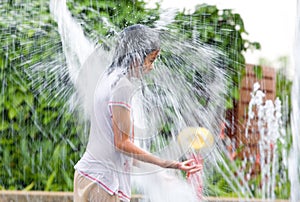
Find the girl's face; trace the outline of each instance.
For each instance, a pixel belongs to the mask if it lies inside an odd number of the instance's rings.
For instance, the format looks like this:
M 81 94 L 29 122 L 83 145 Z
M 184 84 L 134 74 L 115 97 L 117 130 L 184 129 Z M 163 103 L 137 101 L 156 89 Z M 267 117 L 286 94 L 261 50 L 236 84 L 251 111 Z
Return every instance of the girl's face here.
M 129 75 L 132 77 L 141 78 L 143 74 L 146 74 L 150 72 L 154 67 L 153 68 L 153 63 L 157 57 L 159 53 L 159 50 L 155 50 L 150 53 L 145 57 L 144 62 L 142 66 L 139 65 L 138 62 L 132 63 L 132 64 Z
M 154 68 L 153 63 L 157 57 L 159 53 L 159 50 L 154 50 L 156 51 L 152 51 L 150 54 L 149 53 L 146 57 L 144 61 L 143 68 L 143 73 L 146 74 L 148 73 Z

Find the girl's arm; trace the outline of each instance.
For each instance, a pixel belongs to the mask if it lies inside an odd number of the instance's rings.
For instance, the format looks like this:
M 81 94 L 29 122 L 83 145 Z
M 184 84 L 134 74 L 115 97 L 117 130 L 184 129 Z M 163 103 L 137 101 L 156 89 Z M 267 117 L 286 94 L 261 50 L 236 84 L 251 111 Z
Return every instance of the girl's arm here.
M 114 145 L 116 149 L 123 153 L 136 159 L 141 161 L 157 165 L 164 168 L 168 168 L 179 169 L 190 173 L 194 173 L 202 169 L 202 165 L 196 165 L 193 160 L 189 160 L 184 162 L 172 161 L 164 160 L 142 149 L 134 144 L 130 139 L 130 130 L 132 126 L 131 123 L 130 111 L 122 106 L 112 106 L 112 116 L 113 114 L 112 120 L 112 124 L 114 136 Z

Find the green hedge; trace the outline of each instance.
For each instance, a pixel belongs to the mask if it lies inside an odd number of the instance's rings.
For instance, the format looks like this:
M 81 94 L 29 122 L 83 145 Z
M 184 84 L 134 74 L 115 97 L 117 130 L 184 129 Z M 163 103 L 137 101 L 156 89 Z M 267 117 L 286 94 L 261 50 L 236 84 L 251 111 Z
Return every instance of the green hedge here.
M 50 14 L 48 0 L 35 1 L 15 0 L 5 0 L 0 2 L 0 66 L 1 90 L 0 109 L 1 113 L 0 128 L 0 154 L 1 158 L 0 165 L 0 189 L 63 191 L 71 191 L 73 187 L 73 167 L 83 153 L 86 144 L 88 131 L 87 125 L 79 121 L 76 112 L 70 111 L 68 104 L 68 100 L 73 93 L 73 89 L 65 68 L 66 64 L 61 45 L 60 37 L 57 31 L 57 26 Z M 88 36 L 101 39 L 101 37 L 110 34 L 109 29 L 100 22 L 101 16 L 107 16 L 109 21 L 114 21 L 115 26 L 121 28 L 131 24 L 140 23 L 154 15 L 156 9 L 145 12 L 143 1 L 114 1 L 108 2 L 92 1 L 69 1 L 68 4 L 76 18 L 80 21 L 87 21 L 83 26 Z M 62 71 L 53 71 L 55 66 L 62 69 Z M 130 17 L 130 22 L 124 19 Z M 157 17 L 152 19 L 153 22 Z
M 83 149 L 81 139 L 84 130 L 79 127 L 76 119 L 66 106 L 63 96 L 55 96 L 61 88 L 55 84 L 65 85 L 71 89 L 67 92 L 67 96 L 71 93 L 72 89 L 66 75 L 59 77 L 45 68 L 54 61 L 62 61 L 61 66 L 65 65 L 60 43 L 60 39 L 54 22 L 49 14 L 48 1 L 2 1 L 0 9 L 0 36 L 1 46 L 0 50 L 1 90 L 0 109 L 1 113 L 0 128 L 0 154 L 1 158 L 0 165 L 1 172 L 0 177 L 0 189 L 57 190 L 71 191 L 73 184 L 73 166 Z M 42 69 L 37 71 L 37 67 Z

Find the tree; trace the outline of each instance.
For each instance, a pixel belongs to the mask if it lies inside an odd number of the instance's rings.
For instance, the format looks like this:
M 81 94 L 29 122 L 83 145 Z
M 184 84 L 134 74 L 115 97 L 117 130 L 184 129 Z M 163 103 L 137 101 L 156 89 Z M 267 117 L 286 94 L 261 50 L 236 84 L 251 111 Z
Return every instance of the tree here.
M 94 1 L 84 0 L 86 1 L 77 0 L 73 0 L 68 3 L 69 8 L 73 15 L 78 21 L 82 23 L 86 35 L 97 40 L 100 44 L 102 42 L 101 38 L 107 36 L 113 35 L 115 31 L 119 31 L 128 26 L 135 24 L 145 24 L 151 27 L 155 21 L 159 18 L 159 5 L 154 9 L 146 9 L 145 6 L 147 4 L 143 1 L 129 0 L 124 0 Z
M 225 63 L 229 80 L 228 83 L 227 108 L 233 108 L 235 103 L 239 98 L 239 84 L 244 73 L 245 62 L 244 53 L 249 49 L 260 49 L 260 44 L 256 42 L 252 42 L 243 38 L 243 34 L 248 34 L 246 31 L 243 20 L 239 14 L 233 12 L 229 9 L 219 10 L 216 6 L 203 4 L 204 5 L 198 5 L 193 13 L 187 15 L 184 11 L 177 14 L 175 23 L 178 29 L 189 38 L 194 38 L 206 44 L 208 44 L 222 51 L 225 57 L 224 58 Z

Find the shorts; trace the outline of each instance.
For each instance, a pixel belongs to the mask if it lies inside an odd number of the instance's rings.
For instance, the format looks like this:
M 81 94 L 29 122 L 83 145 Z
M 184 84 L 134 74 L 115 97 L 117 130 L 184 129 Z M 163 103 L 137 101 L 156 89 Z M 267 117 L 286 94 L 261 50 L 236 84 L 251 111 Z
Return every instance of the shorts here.
M 76 171 L 75 170 L 74 179 L 74 202 L 120 202 L 119 196 L 115 195 L 111 195 L 107 192 L 95 182 L 94 182 L 87 178 L 81 175 Z

